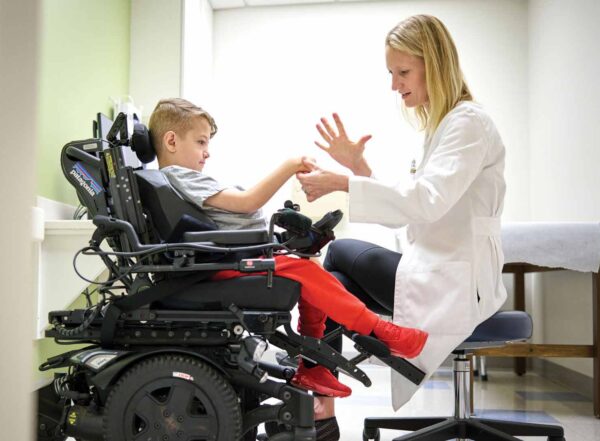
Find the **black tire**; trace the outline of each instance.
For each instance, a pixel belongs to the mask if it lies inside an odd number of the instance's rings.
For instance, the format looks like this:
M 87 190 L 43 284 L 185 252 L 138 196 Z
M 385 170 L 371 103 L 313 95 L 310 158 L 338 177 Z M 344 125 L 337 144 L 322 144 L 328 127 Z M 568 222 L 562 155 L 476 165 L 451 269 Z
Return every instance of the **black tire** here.
M 194 358 L 176 355 L 162 355 L 147 359 L 133 366 L 122 375 L 109 394 L 104 411 L 103 422 L 104 439 L 108 441 L 187 440 L 231 441 L 239 438 L 242 424 L 241 412 L 234 389 L 215 369 Z
M 58 428 L 61 421 L 63 412 L 65 405 L 65 399 L 58 396 L 55 392 L 53 382 L 37 391 L 38 400 L 37 405 L 37 441 L 65 441 L 68 437 L 62 434 Z

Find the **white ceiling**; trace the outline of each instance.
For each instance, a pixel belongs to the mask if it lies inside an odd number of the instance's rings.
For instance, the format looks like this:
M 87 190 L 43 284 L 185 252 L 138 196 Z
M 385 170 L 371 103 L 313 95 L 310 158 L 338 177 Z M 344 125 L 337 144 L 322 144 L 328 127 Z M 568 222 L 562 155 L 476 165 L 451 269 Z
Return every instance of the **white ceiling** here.
M 305 4 L 326 3 L 360 1 L 366 1 L 364 0 L 209 0 L 214 10 L 222 9 L 237 8 L 256 6 L 265 6 L 288 5 Z

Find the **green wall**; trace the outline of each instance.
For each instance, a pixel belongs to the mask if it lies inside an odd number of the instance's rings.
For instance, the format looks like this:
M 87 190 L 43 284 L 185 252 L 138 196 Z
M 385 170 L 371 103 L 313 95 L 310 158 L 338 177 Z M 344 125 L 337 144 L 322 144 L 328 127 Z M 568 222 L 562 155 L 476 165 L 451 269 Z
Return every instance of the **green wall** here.
M 77 201 L 74 191 L 64 178 L 59 165 L 60 150 L 68 141 L 92 137 L 92 122 L 98 111 L 112 116 L 110 97 L 121 97 L 128 94 L 129 85 L 130 35 L 131 0 L 42 0 L 42 27 L 40 47 L 39 124 L 38 137 L 37 194 L 55 200 L 76 205 Z
M 74 189 L 68 184 L 61 171 L 59 159 L 61 149 L 69 141 L 92 137 L 92 122 L 98 111 L 111 116 L 112 105 L 108 97 L 120 97 L 129 93 L 130 23 L 131 0 L 44 0 L 42 4 L 42 35 L 40 45 L 40 70 L 38 127 L 37 194 L 55 200 L 76 205 L 77 201 Z M 77 348 L 73 346 L 58 346 L 49 338 L 34 341 L 36 381 L 51 377 L 52 372 L 41 373 L 37 371 L 37 366 L 51 356 Z M 80 309 L 83 305 L 83 298 L 75 303 Z

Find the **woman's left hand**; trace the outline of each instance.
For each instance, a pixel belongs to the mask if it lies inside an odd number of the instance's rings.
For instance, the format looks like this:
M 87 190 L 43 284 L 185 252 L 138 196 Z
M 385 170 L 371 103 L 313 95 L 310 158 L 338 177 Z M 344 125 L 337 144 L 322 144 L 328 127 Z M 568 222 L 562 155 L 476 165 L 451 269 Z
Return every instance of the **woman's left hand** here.
M 312 202 L 321 197 L 334 191 L 348 191 L 348 176 L 321 169 L 315 163 L 311 161 L 310 167 L 307 163 L 307 168 L 312 168 L 312 171 L 303 173 L 302 171 L 295 175 L 302 185 L 302 189 L 306 195 L 308 202 Z
M 366 135 L 362 137 L 356 142 L 349 139 L 344 126 L 338 114 L 334 112 L 333 117 L 337 130 L 332 127 L 326 118 L 321 118 L 319 123 L 316 127 L 325 144 L 315 141 L 315 144 L 322 150 L 326 152 L 336 161 L 343 166 L 349 168 L 355 175 L 370 176 L 371 171 L 364 157 L 365 145 L 368 140 L 371 139 L 371 135 Z

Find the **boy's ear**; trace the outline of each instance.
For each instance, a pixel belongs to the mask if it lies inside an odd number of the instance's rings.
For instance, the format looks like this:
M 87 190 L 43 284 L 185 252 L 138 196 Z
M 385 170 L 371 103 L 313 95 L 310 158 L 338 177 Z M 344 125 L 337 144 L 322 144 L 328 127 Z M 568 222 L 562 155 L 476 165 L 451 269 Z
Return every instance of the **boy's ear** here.
M 163 139 L 163 143 L 166 149 L 171 153 L 175 153 L 176 149 L 176 136 L 175 132 L 171 131 L 168 131 L 164 134 Z

